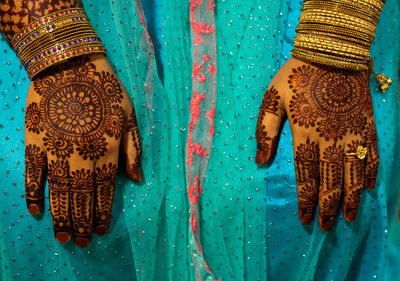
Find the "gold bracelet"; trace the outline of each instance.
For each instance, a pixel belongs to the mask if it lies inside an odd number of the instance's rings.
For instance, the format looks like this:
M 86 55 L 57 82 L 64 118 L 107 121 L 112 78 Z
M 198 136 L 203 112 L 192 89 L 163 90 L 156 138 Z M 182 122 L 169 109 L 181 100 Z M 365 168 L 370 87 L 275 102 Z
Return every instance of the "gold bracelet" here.
M 317 36 L 321 38 L 330 38 L 334 40 L 337 39 L 337 40 L 341 40 L 355 44 L 361 47 L 370 48 L 370 44 L 369 41 L 362 40 L 355 37 L 341 35 L 336 33 L 330 33 L 325 31 L 313 30 L 300 30 L 296 33 L 303 35 L 310 35 Z
M 318 1 L 308 2 L 303 5 L 302 10 L 302 11 L 319 9 L 322 10 L 328 10 L 333 11 L 333 10 L 345 15 L 355 16 L 361 19 L 365 19 L 371 21 L 369 22 L 377 23 L 379 19 L 379 18 L 377 14 L 364 9 L 356 9 L 352 6 L 347 6 L 342 3 L 338 2 L 337 4 L 324 3 L 330 1 L 328 0 L 323 0 L 323 2 Z M 314 3 L 317 2 L 319 3 Z
M 72 23 L 72 25 L 69 21 L 62 25 L 60 26 L 63 28 L 59 28 L 54 30 L 50 30 L 47 34 L 46 36 L 38 36 L 32 37 L 35 39 L 33 40 L 26 40 L 28 43 L 23 42 L 19 41 L 14 49 L 16 50 L 17 54 L 20 52 L 29 45 L 37 44 L 41 44 L 46 41 L 50 37 L 55 37 L 59 34 L 71 32 L 74 32 L 75 30 L 79 30 L 81 29 L 77 29 L 76 24 Z M 91 25 L 89 22 L 82 24 L 79 26 L 86 29 L 91 29 Z M 33 36 L 34 34 L 30 35 Z
M 296 42 L 313 43 L 320 45 L 325 46 L 328 48 L 333 48 L 333 50 L 348 51 L 354 54 L 358 54 L 360 55 L 369 57 L 369 48 L 356 46 L 357 45 L 352 45 L 348 42 L 341 40 L 333 40 L 327 37 L 323 38 L 309 34 L 298 34 L 295 39 Z
M 296 31 L 297 33 L 303 32 L 305 33 L 311 31 L 316 31 L 325 32 L 330 34 L 341 35 L 345 37 L 352 38 L 356 38 L 356 39 L 364 41 L 370 44 L 374 40 L 374 36 L 361 32 L 356 31 L 341 27 L 333 26 L 325 24 L 317 24 L 301 23 L 297 26 Z
M 330 58 L 320 54 L 321 53 L 304 52 L 298 49 L 294 49 L 290 51 L 292 56 L 300 60 L 330 66 L 332 67 L 345 69 L 355 71 L 368 71 L 368 66 L 366 61 L 350 61 L 340 60 L 336 57 Z
M 300 16 L 299 21 L 303 22 L 327 23 L 336 26 L 342 26 L 351 29 L 367 31 L 370 34 L 375 34 L 376 28 L 376 26 L 366 22 L 354 20 L 349 20 L 338 17 L 340 16 L 334 17 L 330 17 L 326 15 L 322 15 L 315 13 L 305 13 Z
M 86 14 L 82 9 L 74 8 L 72 9 L 66 9 L 43 17 L 25 27 L 15 35 L 12 41 L 14 47 L 21 62 L 28 73 L 29 78 L 32 79 L 42 71 L 54 65 L 80 55 L 94 53 L 101 53 L 106 54 L 106 51 L 99 37 L 94 30 L 89 21 Z
M 384 4 L 383 0 L 304 0 L 299 19 L 299 24 L 296 29 L 297 34 L 293 45 L 295 49 L 290 52 L 294 57 L 314 63 L 318 63 L 353 70 L 368 70 L 368 62 L 370 59 L 370 48 L 375 37 L 376 27 L 381 12 Z

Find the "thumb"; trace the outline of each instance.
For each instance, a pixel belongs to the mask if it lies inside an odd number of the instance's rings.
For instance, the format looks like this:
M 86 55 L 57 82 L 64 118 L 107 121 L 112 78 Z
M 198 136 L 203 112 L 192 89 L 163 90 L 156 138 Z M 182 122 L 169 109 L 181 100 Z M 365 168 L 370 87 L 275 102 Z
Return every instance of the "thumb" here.
M 142 148 L 141 147 L 140 139 L 137 122 L 135 111 L 134 112 L 133 106 L 128 120 L 126 125 L 122 137 L 122 147 L 123 153 L 125 157 L 126 167 L 126 171 L 129 177 L 133 180 L 138 182 L 143 180 L 143 174 L 140 162 Z
M 279 131 L 282 119 L 285 114 L 285 112 L 281 104 L 281 97 L 277 89 L 276 90 L 273 86 L 268 89 L 264 95 L 259 114 L 258 119 L 256 131 L 257 149 L 256 159 L 256 163 L 260 165 L 264 164 L 270 160 L 276 149 L 277 142 L 277 138 Z

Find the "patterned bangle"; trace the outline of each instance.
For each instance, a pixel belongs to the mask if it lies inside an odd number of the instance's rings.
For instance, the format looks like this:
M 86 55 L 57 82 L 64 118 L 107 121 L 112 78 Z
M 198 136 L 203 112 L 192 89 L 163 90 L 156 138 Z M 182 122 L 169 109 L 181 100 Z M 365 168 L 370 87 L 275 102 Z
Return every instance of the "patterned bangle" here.
M 366 71 L 369 69 L 368 65 L 368 61 L 359 61 L 342 58 L 338 61 L 337 56 L 332 56 L 320 53 L 316 53 L 309 50 L 304 51 L 298 49 L 294 49 L 290 51 L 292 56 L 300 60 L 330 66 L 332 67 L 345 69 L 355 71 Z
M 375 36 L 376 26 L 385 1 L 379 0 L 304 0 L 302 8 L 302 12 L 299 19 L 299 24 L 296 29 L 297 35 L 293 44 L 294 48 L 291 53 L 295 57 L 312 62 L 354 70 L 368 70 L 368 62 L 370 59 L 370 48 Z
M 26 70 L 30 79 L 32 79 L 43 70 L 74 57 L 94 53 L 101 53 L 106 54 L 106 51 L 99 37 L 96 33 L 91 25 L 87 16 L 83 9 L 75 8 L 71 9 L 67 9 L 54 13 L 48 15 L 39 19 L 20 30 L 12 40 L 13 47 Z

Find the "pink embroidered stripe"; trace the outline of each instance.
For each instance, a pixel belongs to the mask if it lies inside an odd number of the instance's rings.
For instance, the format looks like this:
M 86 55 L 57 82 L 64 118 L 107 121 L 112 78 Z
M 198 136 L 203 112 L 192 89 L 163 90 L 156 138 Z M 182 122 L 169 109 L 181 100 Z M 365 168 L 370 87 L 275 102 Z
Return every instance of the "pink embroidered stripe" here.
M 190 245 L 192 260 L 195 266 L 197 280 L 218 280 L 214 276 L 203 255 L 202 247 L 200 241 L 200 218 L 199 207 L 201 196 L 203 192 L 203 182 L 209 158 L 214 130 L 216 83 L 217 62 L 214 11 L 215 5 L 213 0 L 190 0 L 190 21 L 192 32 L 192 76 L 193 80 L 192 91 L 192 97 L 190 107 L 190 118 L 186 152 L 187 177 L 188 185 L 188 194 L 190 205 L 190 228 L 191 232 Z

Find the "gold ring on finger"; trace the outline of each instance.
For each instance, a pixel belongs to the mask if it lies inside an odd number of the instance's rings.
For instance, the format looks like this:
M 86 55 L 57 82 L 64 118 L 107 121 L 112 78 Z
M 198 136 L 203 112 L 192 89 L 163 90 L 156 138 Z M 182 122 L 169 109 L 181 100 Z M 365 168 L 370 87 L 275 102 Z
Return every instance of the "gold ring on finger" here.
M 360 145 L 359 145 L 356 150 L 356 152 L 346 153 L 346 156 L 356 156 L 360 159 L 364 159 L 366 157 L 367 153 L 367 148 Z

